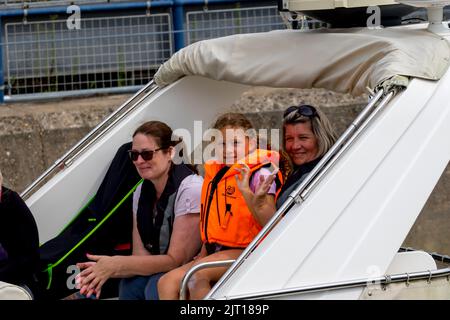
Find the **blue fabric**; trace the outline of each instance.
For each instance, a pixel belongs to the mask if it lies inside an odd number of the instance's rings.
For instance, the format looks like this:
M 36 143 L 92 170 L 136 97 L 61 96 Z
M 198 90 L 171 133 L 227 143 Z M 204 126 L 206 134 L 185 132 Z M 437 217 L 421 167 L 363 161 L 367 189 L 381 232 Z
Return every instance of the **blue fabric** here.
M 165 273 L 159 273 L 149 276 L 137 276 L 130 278 L 122 279 L 119 286 L 119 300 L 159 300 L 157 285 L 159 279 Z

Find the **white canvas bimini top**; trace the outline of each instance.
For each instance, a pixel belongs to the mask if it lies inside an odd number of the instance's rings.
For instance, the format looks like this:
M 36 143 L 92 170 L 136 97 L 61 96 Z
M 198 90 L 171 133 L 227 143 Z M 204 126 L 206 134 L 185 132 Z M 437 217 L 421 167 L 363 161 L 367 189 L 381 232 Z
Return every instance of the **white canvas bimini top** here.
M 285 30 L 263 33 L 236 35 L 198 42 L 182 49 L 161 66 L 154 78 L 158 86 L 165 86 L 186 75 L 197 75 L 217 80 L 221 80 L 257 86 L 292 88 L 323 88 L 338 92 L 350 93 L 356 95 L 364 93 L 368 87 L 373 89 L 386 80 L 398 75 L 437 80 L 445 73 L 450 59 L 450 50 L 448 42 L 437 35 L 424 30 L 397 28 L 381 29 L 353 28 L 351 29 L 327 29 L 305 32 L 297 30 Z

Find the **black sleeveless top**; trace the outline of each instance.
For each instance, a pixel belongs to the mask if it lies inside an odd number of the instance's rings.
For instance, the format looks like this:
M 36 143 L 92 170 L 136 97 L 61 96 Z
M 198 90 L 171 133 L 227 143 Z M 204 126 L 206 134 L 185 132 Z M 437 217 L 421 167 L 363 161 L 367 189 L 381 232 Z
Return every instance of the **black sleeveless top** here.
M 169 176 L 164 191 L 156 202 L 156 191 L 152 182 L 148 180 L 144 180 L 141 188 L 141 192 L 138 203 L 137 218 L 137 227 L 142 241 L 146 249 L 153 254 L 166 254 L 168 249 L 173 226 L 175 201 L 179 186 L 186 177 L 195 173 L 189 167 L 184 164 L 173 165 L 169 172 Z M 152 214 L 156 208 L 156 215 Z
M 276 205 L 278 210 L 287 199 L 290 194 L 295 188 L 301 184 L 306 177 L 314 168 L 320 161 L 322 158 L 322 156 L 311 161 L 298 166 L 294 166 L 293 171 L 287 178 L 278 195 Z

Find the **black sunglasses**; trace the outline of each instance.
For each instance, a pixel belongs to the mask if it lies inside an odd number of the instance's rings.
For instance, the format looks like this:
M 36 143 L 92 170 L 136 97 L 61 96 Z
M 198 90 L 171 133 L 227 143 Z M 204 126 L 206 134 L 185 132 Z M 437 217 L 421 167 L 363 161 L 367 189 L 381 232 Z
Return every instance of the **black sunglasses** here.
M 283 118 L 285 118 L 290 114 L 296 110 L 296 114 L 307 117 L 311 118 L 316 117 L 320 119 L 320 118 L 315 107 L 308 105 L 302 105 L 298 106 L 291 106 L 284 111 Z
M 147 161 L 152 160 L 154 153 L 158 151 L 164 149 L 162 148 L 157 148 L 159 149 L 151 150 L 145 150 L 141 152 L 140 152 L 133 150 L 128 150 L 128 152 L 129 156 L 132 161 L 137 161 L 139 157 L 139 155 L 141 156 L 143 160 Z

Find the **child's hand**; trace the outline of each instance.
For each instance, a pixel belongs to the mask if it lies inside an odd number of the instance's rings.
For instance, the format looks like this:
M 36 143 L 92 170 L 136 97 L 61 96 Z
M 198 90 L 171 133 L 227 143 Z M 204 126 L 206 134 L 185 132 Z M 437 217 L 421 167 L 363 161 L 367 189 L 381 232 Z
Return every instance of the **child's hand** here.
M 251 183 L 249 181 L 250 177 L 250 168 L 245 164 L 241 164 L 241 168 L 236 168 L 234 169 L 240 173 L 240 174 L 235 176 L 237 184 L 238 187 L 242 194 L 247 194 L 251 192 L 249 184 Z
M 277 169 L 274 171 L 269 175 L 265 177 L 261 175 L 259 178 L 259 183 L 255 191 L 255 194 L 256 198 L 260 197 L 265 196 L 268 192 L 275 179 L 279 169 Z

